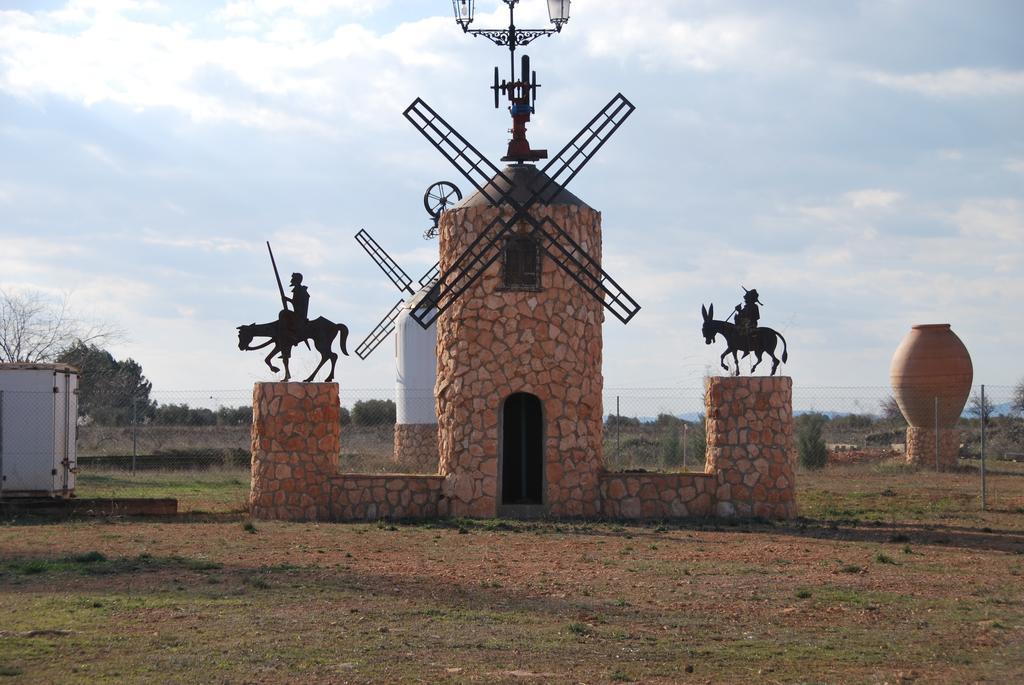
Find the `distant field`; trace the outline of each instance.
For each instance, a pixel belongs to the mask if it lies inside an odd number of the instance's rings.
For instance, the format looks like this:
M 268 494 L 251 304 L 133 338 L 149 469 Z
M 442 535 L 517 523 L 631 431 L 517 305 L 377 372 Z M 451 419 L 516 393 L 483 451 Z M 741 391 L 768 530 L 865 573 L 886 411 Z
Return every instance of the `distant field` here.
M 108 519 L 59 522 L 9 521 L 0 525 L 0 676 L 27 683 L 70 682 L 432 682 L 1022 682 L 1024 671 L 1024 475 L 999 473 L 990 480 L 993 510 L 980 511 L 976 478 L 970 473 L 933 474 L 886 463 L 834 467 L 798 477 L 803 519 L 780 525 L 700 521 L 635 525 L 599 522 L 450 521 L 431 523 L 337 524 L 250 522 L 243 511 L 249 475 L 240 469 L 196 473 L 82 474 L 80 495 L 178 496 L 185 514 L 172 519 Z
M 146 424 L 137 426 L 82 426 L 79 430 L 78 452 L 83 470 L 129 467 L 134 453 L 137 469 L 246 468 L 249 460 L 250 430 L 249 426 L 173 426 Z M 700 469 L 704 459 L 692 437 L 695 424 L 685 424 L 674 418 L 670 423 L 639 423 L 635 425 L 608 425 L 604 433 L 604 455 L 611 468 L 680 469 Z M 359 426 L 349 424 L 342 427 L 342 469 L 352 472 L 376 472 L 404 470 L 405 466 L 393 462 L 393 425 Z M 904 438 L 904 426 L 898 422 L 846 416 L 825 423 L 822 437 L 825 443 L 859 449 L 882 450 L 900 446 Z M 1020 455 L 1019 461 L 1024 464 L 1024 418 L 1001 417 L 992 421 L 987 438 L 989 458 L 994 464 L 1007 455 Z M 980 453 L 980 425 L 966 420 L 961 425 L 964 456 L 976 456 Z

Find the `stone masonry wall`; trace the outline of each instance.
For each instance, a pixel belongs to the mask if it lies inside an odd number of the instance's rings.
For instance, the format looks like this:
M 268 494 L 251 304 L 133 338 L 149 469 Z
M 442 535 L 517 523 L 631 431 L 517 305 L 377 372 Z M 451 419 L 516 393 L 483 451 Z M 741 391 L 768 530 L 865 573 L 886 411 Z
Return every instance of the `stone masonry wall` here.
M 337 383 L 255 383 L 253 401 L 252 451 L 252 477 L 250 495 L 250 513 L 254 518 L 289 520 L 373 520 L 381 518 L 432 518 L 447 515 L 447 506 L 441 495 L 442 478 L 438 476 L 396 474 L 338 474 L 340 448 L 340 409 Z
M 602 512 L 605 517 L 616 519 L 656 519 L 711 516 L 713 512 L 713 497 L 716 487 L 716 477 L 712 474 L 682 473 L 608 473 L 601 477 Z
M 935 429 L 909 426 L 906 430 L 906 463 L 936 470 L 935 437 Z M 939 428 L 939 452 L 937 469 L 946 470 L 956 467 L 961 439 L 960 431 L 953 429 L 943 429 Z
M 713 377 L 708 379 L 705 397 L 707 424 L 707 444 L 706 473 L 716 475 L 715 512 L 716 516 L 754 516 L 783 519 L 796 516 L 792 404 L 792 378 L 778 377 Z
M 401 469 L 416 473 L 426 473 L 435 474 L 438 470 L 438 429 L 437 424 L 396 424 L 394 430 L 394 462 Z
M 340 449 L 340 408 L 337 383 L 268 382 L 255 384 L 253 398 L 252 455 L 252 475 L 250 497 L 250 510 L 253 517 L 292 520 L 329 518 L 330 479 L 337 474 Z
M 541 400 L 544 419 L 544 502 L 549 513 L 556 516 L 593 516 L 601 513 L 599 479 L 602 469 L 602 305 L 546 256 L 542 259 L 540 291 L 503 291 L 500 258 L 440 316 L 437 323 L 438 376 L 436 385 L 440 471 L 446 478 L 444 492 L 450 499 L 451 515 L 489 517 L 497 514 L 500 437 L 499 415 L 505 398 L 516 392 L 532 393 Z M 448 210 L 440 218 L 441 271 L 446 273 L 454 260 L 500 212 L 495 207 L 471 206 Z M 556 205 L 534 206 L 534 217 L 551 216 L 599 263 L 601 256 L 600 214 L 587 206 Z
M 330 520 L 351 521 L 357 520 L 370 521 L 381 519 L 420 519 L 435 518 L 447 515 L 447 503 L 441 496 L 442 476 L 418 476 L 387 474 L 343 474 L 331 480 Z

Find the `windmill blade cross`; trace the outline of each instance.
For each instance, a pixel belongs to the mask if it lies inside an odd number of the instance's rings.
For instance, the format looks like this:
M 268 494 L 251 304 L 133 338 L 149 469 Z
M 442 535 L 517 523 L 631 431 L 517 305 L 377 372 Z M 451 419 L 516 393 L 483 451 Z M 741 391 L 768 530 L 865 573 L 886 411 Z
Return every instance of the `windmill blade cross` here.
M 608 102 L 550 161 L 541 171 L 549 176 L 539 188 L 532 188 L 525 201 L 519 202 L 511 195 L 516 185 L 419 97 L 405 111 L 406 117 L 493 206 L 512 205 L 513 211 L 508 219 L 495 218 L 452 263 L 448 274 L 437 273 L 435 290 L 416 305 L 410 314 L 425 329 L 483 274 L 500 256 L 499 241 L 519 222 L 526 221 L 533 225 L 534 233 L 546 239 L 545 251 L 582 286 L 605 304 L 614 315 L 625 323 L 639 310 L 639 305 L 576 244 L 559 226 L 548 232 L 528 211 L 537 201 L 550 202 L 579 172 L 636 108 L 620 92 Z M 491 179 L 500 179 L 507 188 L 497 189 Z M 557 241 L 567 239 L 569 247 Z M 591 268 L 596 269 L 597 277 L 589 272 Z M 433 273 L 433 268 L 421 282 Z

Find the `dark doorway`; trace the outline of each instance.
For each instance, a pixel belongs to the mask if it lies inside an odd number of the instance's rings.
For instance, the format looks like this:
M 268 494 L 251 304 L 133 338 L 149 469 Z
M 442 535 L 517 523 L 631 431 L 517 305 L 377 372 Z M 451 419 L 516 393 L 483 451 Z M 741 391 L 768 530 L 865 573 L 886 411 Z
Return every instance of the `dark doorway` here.
M 527 393 L 514 393 L 505 400 L 502 415 L 502 505 L 538 505 L 543 503 L 543 426 L 541 402 L 538 397 Z

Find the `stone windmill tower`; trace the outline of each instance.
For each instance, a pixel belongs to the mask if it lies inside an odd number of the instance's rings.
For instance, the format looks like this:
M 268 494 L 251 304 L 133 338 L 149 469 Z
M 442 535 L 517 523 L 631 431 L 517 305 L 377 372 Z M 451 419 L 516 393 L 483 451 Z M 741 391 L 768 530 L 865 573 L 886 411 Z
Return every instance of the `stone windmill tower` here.
M 601 506 L 599 478 L 604 469 L 602 453 L 602 326 L 605 308 L 625 324 L 640 307 L 601 267 L 601 214 L 564 188 L 635 109 L 622 95 L 617 95 L 542 169 L 531 163 L 547 157 L 546 151 L 531 149 L 525 135 L 537 85 L 524 56 L 520 80 L 493 86 L 510 98 L 514 133 L 504 160 L 513 164 L 499 170 L 419 98 L 404 112 L 406 117 L 469 181 L 478 191 L 440 216 L 440 257 L 433 293 L 410 313 L 425 328 L 436 321 L 438 365 L 436 389 L 440 467 L 449 514 L 475 516 L 549 514 L 566 516 L 597 515 Z

